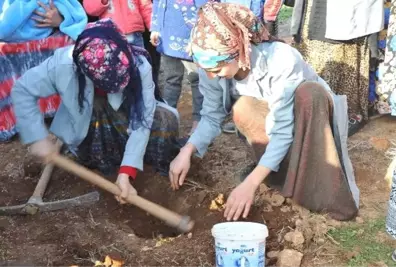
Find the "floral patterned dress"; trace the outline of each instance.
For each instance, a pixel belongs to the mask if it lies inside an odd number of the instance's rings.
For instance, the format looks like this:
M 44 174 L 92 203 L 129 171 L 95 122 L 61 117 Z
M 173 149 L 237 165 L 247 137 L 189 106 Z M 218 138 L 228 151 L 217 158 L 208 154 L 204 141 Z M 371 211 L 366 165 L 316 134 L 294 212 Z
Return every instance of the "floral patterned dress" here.
M 386 229 L 389 234 L 394 238 L 396 239 L 396 169 L 393 171 L 392 184 L 390 196 L 388 209 L 388 213 L 386 221 Z
M 387 32 L 387 39 L 386 43 L 385 56 L 383 64 L 379 67 L 379 86 L 377 90 L 377 93 L 379 97 L 379 102 L 380 106 L 378 108 L 380 113 L 391 113 L 392 116 L 396 116 L 396 52 L 396 0 L 392 0 L 388 5 L 389 10 L 390 14 L 388 27 Z M 396 205 L 396 198 L 395 200 L 395 207 Z
M 384 64 L 380 70 L 381 72 L 380 77 L 382 76 L 380 81 L 379 94 L 380 98 L 384 103 L 389 104 L 390 112 L 393 116 L 396 116 L 396 46 L 396 0 L 392 0 L 390 7 L 390 17 L 388 29 L 386 50 Z M 396 168 L 393 172 L 392 184 L 390 196 L 389 200 L 388 213 L 386 223 L 386 229 L 389 234 L 394 238 L 396 238 Z

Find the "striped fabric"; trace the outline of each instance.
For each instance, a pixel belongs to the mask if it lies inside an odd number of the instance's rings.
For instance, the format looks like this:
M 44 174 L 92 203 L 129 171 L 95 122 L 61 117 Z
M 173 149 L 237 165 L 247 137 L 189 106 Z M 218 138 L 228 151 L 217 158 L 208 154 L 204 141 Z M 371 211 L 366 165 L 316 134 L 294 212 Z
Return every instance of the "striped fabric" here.
M 0 43 L 0 142 L 5 142 L 10 140 L 17 132 L 15 126 L 15 118 L 12 106 L 10 94 L 14 82 L 25 72 L 29 69 L 38 65 L 52 55 L 56 49 L 62 47 L 72 44 L 72 40 L 68 36 L 61 34 L 56 34 L 41 40 L 25 42 L 26 43 Z M 53 116 L 59 106 L 60 100 L 59 96 L 55 95 L 44 99 L 40 99 L 39 102 L 41 112 L 47 117 Z
M 123 159 L 126 144 L 129 138 L 127 131 L 130 123 L 127 115 L 129 112 L 124 102 L 118 111 L 114 111 L 105 97 L 96 93 L 94 103 L 90 126 L 86 138 L 70 156 L 80 163 L 88 168 L 96 169 L 106 175 L 110 175 L 116 172 Z M 144 156 L 144 163 L 149 165 L 162 176 L 168 176 L 170 162 L 179 154 L 180 145 L 178 141 L 179 131 L 178 113 L 172 108 L 161 102 L 157 102 L 157 106 L 155 111 L 149 139 Z

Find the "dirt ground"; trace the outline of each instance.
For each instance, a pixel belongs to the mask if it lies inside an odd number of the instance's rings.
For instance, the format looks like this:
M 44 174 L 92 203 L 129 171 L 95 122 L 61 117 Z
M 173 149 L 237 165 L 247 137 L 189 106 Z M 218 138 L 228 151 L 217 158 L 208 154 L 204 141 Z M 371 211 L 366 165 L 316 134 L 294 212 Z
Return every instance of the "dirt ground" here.
M 222 211 L 209 211 L 210 202 L 220 193 L 228 193 L 235 184 L 235 173 L 249 162 L 248 153 L 244 151 L 244 144 L 232 135 L 225 135 L 218 139 L 204 160 L 195 160 L 186 185 L 179 192 L 173 192 L 170 188 L 167 178 L 156 175 L 147 167 L 145 173 L 139 174 L 135 186 L 141 196 L 182 214 L 188 214 L 197 222 L 191 237 L 187 235 L 178 236 L 174 229 L 168 227 L 161 222 L 135 207 L 118 205 L 113 196 L 101 191 L 100 201 L 92 206 L 27 216 L 0 217 L 0 265 L 72 265 L 89 266 L 106 255 L 115 255 L 125 260 L 128 265 L 151 266 L 165 265 L 180 266 L 212 266 L 214 262 L 214 252 L 210 229 L 216 223 L 223 221 Z M 15 140 L 9 143 L 0 145 L 0 206 L 26 203 L 33 191 L 42 169 L 42 165 L 27 155 L 27 149 Z M 56 169 L 45 196 L 46 201 L 70 198 L 96 190 L 92 186 L 62 170 Z M 293 211 L 280 212 L 280 206 L 264 212 L 260 207 L 255 207 L 248 221 L 266 222 L 271 234 L 268 240 L 268 247 L 275 250 L 284 248 L 278 241 L 278 234 L 283 228 L 293 226 Z M 190 105 L 185 104 L 191 98 L 187 92 L 181 101 L 183 121 L 189 122 Z M 166 241 L 168 237 L 177 237 L 168 243 L 157 247 L 161 240 Z M 187 131 L 189 124 L 184 122 L 182 130 Z M 113 181 L 116 177 L 107 177 Z
M 245 166 L 251 162 L 244 144 L 234 135 L 222 135 L 217 140 L 203 160 L 195 159 L 187 183 L 180 191 L 174 192 L 170 189 L 168 179 L 155 174 L 147 167 L 145 173 L 140 173 L 135 184 L 140 195 L 148 199 L 182 214 L 187 214 L 196 220 L 196 226 L 191 235 L 179 235 L 160 221 L 132 206 L 120 206 L 109 193 L 100 191 L 100 201 L 91 206 L 27 216 L 0 217 L 0 265 L 45 265 L 50 266 L 68 265 L 91 266 L 97 260 L 102 260 L 107 255 L 125 260 L 128 265 L 149 266 L 214 266 L 214 256 L 213 242 L 210 230 L 214 224 L 223 221 L 222 212 L 209 210 L 210 202 L 220 193 L 227 194 L 237 182 L 235 176 Z M 385 215 L 388 194 L 388 190 L 383 178 L 390 160 L 384 156 L 396 134 L 395 119 L 384 117 L 370 122 L 363 130 L 350 139 L 350 155 L 354 164 L 357 181 L 361 191 L 361 208 L 359 216 L 365 220 Z M 26 203 L 41 173 L 42 165 L 27 155 L 27 150 L 16 140 L 9 143 L 0 145 L 0 206 Z M 258 196 L 255 207 L 247 220 L 266 223 L 269 228 L 270 235 L 267 241 L 267 251 L 279 251 L 285 247 L 284 234 L 295 228 L 296 220 L 305 216 L 288 201 L 280 207 L 272 207 L 265 198 Z M 56 169 L 45 196 L 45 200 L 55 200 L 73 197 L 96 190 L 92 186 L 62 170 Z M 304 266 L 325 265 L 343 262 L 331 240 L 326 239 L 311 243 L 300 250 L 304 252 Z M 186 132 L 189 128 L 191 94 L 186 90 L 181 100 L 180 109 L 183 120 L 182 132 Z M 276 263 L 268 259 L 268 265 Z M 113 181 L 116 177 L 107 177 Z
M 0 216 L 0 266 L 72 266 L 93 266 L 97 260 L 103 261 L 106 255 L 110 255 L 113 259 L 122 259 L 129 266 L 214 266 L 215 260 L 211 227 L 215 224 L 224 221 L 221 211 L 213 211 L 209 209 L 212 200 L 221 193 L 227 195 L 237 183 L 236 177 L 241 169 L 251 162 L 248 151 L 244 143 L 235 136 L 223 134 L 217 139 L 203 160 L 194 159 L 187 183 L 182 189 L 176 192 L 172 191 L 167 179 L 156 174 L 146 165 L 144 173 L 140 173 L 134 185 L 141 196 L 175 211 L 192 217 L 197 222 L 192 234 L 180 235 L 157 219 L 130 205 L 120 206 L 111 195 L 100 190 L 100 201 L 90 206 L 39 214 L 32 216 Z M 395 118 L 383 117 L 371 121 L 357 134 L 349 140 L 350 156 L 354 166 L 357 182 L 361 192 L 361 207 L 357 222 L 335 222 L 322 215 L 311 214 L 288 201 L 275 203 L 271 202 L 276 193 L 262 188 L 256 199 L 255 205 L 247 220 L 264 223 L 268 226 L 270 235 L 267 241 L 266 251 L 277 251 L 291 247 L 304 253 L 302 266 L 335 266 L 346 265 L 351 256 L 347 252 L 340 250 L 339 243 L 327 235 L 328 229 L 342 227 L 384 217 L 386 213 L 389 191 L 384 179 L 390 160 L 385 154 L 396 138 Z M 32 193 L 42 170 L 41 164 L 29 156 L 26 149 L 16 139 L 9 143 L 0 144 L 0 206 L 21 204 L 26 202 Z M 60 169 L 56 169 L 45 195 L 45 201 L 65 199 L 97 190 L 80 179 Z M 185 89 L 179 107 L 182 118 L 182 134 L 189 131 L 191 119 L 191 92 Z M 303 245 L 295 246 L 285 241 L 287 233 L 296 229 L 304 233 Z M 267 258 L 267 267 L 276 264 L 276 258 Z M 396 244 L 387 237 L 382 237 L 396 248 Z M 107 178 L 115 181 L 116 176 Z

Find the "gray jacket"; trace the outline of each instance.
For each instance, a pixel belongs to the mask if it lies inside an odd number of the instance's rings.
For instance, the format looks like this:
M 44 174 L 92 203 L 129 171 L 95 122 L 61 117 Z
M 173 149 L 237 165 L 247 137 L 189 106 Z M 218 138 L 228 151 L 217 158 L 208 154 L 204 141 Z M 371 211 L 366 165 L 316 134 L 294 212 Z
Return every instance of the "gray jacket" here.
M 265 152 L 258 164 L 264 166 L 274 171 L 278 171 L 280 164 L 285 157 L 293 141 L 294 117 L 294 92 L 299 85 L 306 81 L 313 81 L 321 83 L 330 93 L 334 102 L 335 111 L 334 122 L 336 141 L 340 148 L 339 154 L 347 175 L 351 190 L 357 204 L 359 192 L 356 185 L 352 167 L 348 154 L 347 146 L 348 122 L 346 97 L 335 95 L 324 80 L 319 77 L 314 71 L 302 58 L 301 54 L 295 48 L 283 43 L 276 42 L 272 43 L 264 43 L 252 47 L 251 58 L 251 75 L 255 76 L 251 81 L 259 85 L 261 98 L 267 100 L 270 111 L 266 118 L 266 130 L 270 140 Z M 197 148 L 197 156 L 203 157 L 209 145 L 221 132 L 221 125 L 232 107 L 231 94 L 235 81 L 222 78 L 209 79 L 204 71 L 200 69 L 200 89 L 204 97 L 203 107 L 201 113 L 202 117 L 195 131 L 188 141 Z M 247 88 L 254 88 L 255 84 L 245 86 Z
M 47 97 L 55 94 L 59 94 L 61 98 L 61 104 L 54 118 L 50 128 L 51 132 L 72 148 L 76 148 L 86 137 L 91 119 L 94 95 L 94 87 L 92 81 L 86 79 L 85 97 L 84 106 L 81 113 L 78 103 L 78 80 L 74 67 L 72 56 L 73 46 L 69 46 L 55 51 L 54 55 L 49 58 L 39 65 L 29 70 L 15 82 L 11 95 L 17 121 L 17 129 L 23 143 L 28 144 L 41 140 L 47 137 L 48 131 L 44 123 L 42 115 L 37 104 L 38 99 Z M 151 130 L 143 126 L 138 129 L 130 132 L 130 136 L 127 143 L 121 165 L 134 167 L 143 171 L 143 159 Z M 151 65 L 144 56 L 138 56 L 138 67 L 140 71 L 143 91 L 143 99 L 145 107 L 144 115 L 150 128 L 151 127 L 156 106 L 156 101 L 154 95 L 154 84 L 152 78 L 152 72 Z M 117 110 L 122 102 L 121 93 L 109 95 L 109 103 Z

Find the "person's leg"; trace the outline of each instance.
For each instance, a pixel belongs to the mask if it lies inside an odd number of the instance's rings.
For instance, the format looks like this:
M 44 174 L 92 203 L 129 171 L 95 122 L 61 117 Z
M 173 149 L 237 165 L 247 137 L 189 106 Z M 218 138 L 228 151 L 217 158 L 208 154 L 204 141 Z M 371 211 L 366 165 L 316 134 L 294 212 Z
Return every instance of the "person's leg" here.
M 128 43 L 133 44 L 131 45 L 138 46 L 144 48 L 144 45 L 143 36 L 141 32 L 135 32 L 133 33 L 127 34 L 126 36 Z
M 158 80 L 160 65 L 161 54 L 157 52 L 156 47 L 153 46 L 150 42 L 150 32 L 146 30 L 143 34 L 143 38 L 144 44 L 145 49 L 149 52 L 151 58 L 153 74 L 153 78 L 155 83 L 158 84 Z
M 198 69 L 196 65 L 192 62 L 183 61 L 183 64 L 187 72 L 188 76 L 187 76 L 191 86 L 192 94 L 192 109 L 193 107 L 192 114 L 193 124 L 192 128 L 190 132 L 190 136 L 193 133 L 199 122 L 201 118 L 201 116 L 200 112 L 202 108 L 203 98 L 203 96 L 199 90 L 199 80 Z
M 334 114 L 339 113 L 334 110 L 333 101 L 330 95 L 320 84 L 312 82 L 306 82 L 299 86 L 296 91 L 295 96 L 295 115 L 294 140 L 288 157 L 289 159 L 285 183 L 282 191 L 285 196 L 290 196 L 299 204 L 311 210 L 321 212 L 325 212 L 335 219 L 340 220 L 349 220 L 356 216 L 358 209 L 351 192 L 352 188 L 348 182 L 349 178 L 346 169 L 348 167 L 344 159 L 349 155 L 343 155 L 342 145 L 338 137 L 338 125 L 333 125 L 334 121 Z M 345 110 L 345 120 L 347 120 L 347 115 Z
M 270 174 L 266 181 L 270 186 L 281 189 L 283 196 L 292 198 L 297 203 L 313 211 L 326 212 L 335 219 L 344 220 L 350 219 L 355 216 L 358 210 L 349 187 L 345 172 L 339 145 L 334 138 L 332 124 L 333 102 L 328 92 L 318 83 L 305 82 L 295 91 L 295 104 L 294 139 L 289 152 L 281 164 L 279 172 Z M 267 106 L 257 99 L 241 97 L 235 105 L 233 110 L 235 123 L 237 127 L 251 145 L 257 162 L 262 156 L 269 141 L 265 131 L 265 117 L 268 112 Z
M 164 73 L 165 82 L 163 90 L 163 98 L 171 107 L 176 108 L 181 94 L 182 82 L 184 74 L 184 68 L 181 60 L 176 58 L 163 55 L 162 57 L 162 61 Z
M 252 153 L 254 163 L 248 165 L 237 173 L 236 180 L 243 181 L 255 168 L 268 143 L 268 138 L 265 131 L 265 120 L 269 111 L 267 102 L 258 100 L 252 97 L 246 96 L 240 96 L 233 106 L 232 113 L 232 119 L 234 120 L 223 125 L 223 132 L 229 129 L 230 133 L 236 133 L 242 140 L 246 142 Z
M 237 134 L 238 137 L 238 132 L 234 122 L 230 121 L 231 122 L 227 122 L 222 125 L 222 132 L 228 134 Z M 235 103 L 240 96 L 233 96 L 233 103 Z M 230 86 L 230 82 L 229 84 L 227 81 L 226 86 Z M 229 116 L 232 118 L 232 115 Z
M 234 122 L 240 134 L 246 138 L 247 143 L 251 146 L 253 150 L 254 159 L 257 163 L 264 152 L 269 140 L 265 130 L 266 128 L 265 122 L 267 114 L 269 113 L 268 104 L 266 101 L 260 101 L 253 97 L 245 96 L 241 96 L 236 102 L 233 106 L 232 112 Z

